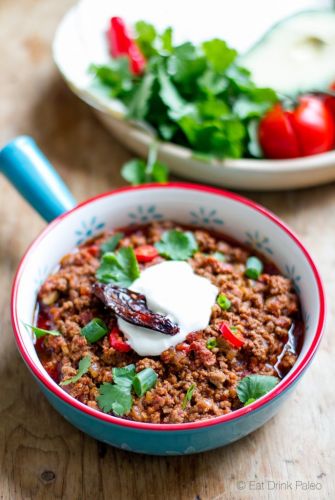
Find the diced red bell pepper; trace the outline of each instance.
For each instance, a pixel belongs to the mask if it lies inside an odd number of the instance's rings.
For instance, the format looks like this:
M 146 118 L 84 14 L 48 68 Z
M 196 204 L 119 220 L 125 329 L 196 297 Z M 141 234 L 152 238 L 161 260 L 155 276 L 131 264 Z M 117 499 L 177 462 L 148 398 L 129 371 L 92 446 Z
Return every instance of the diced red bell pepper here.
M 240 348 L 244 345 L 245 341 L 244 339 L 238 336 L 235 333 L 234 334 L 226 323 L 222 323 L 220 326 L 220 331 L 224 339 L 226 340 L 236 348 Z
M 116 58 L 126 56 L 129 58 L 130 66 L 131 70 L 134 75 L 138 75 L 142 73 L 146 65 L 146 61 L 144 57 L 136 43 L 129 34 L 125 23 L 121 17 L 112 17 L 110 23 L 110 27 L 107 33 L 107 36 L 109 44 L 109 49 L 112 57 Z
M 137 247 L 134 251 L 137 261 L 143 263 L 152 261 L 152 260 L 158 256 L 158 252 L 156 248 L 154 246 L 150 245 L 144 245 Z
M 128 352 L 131 350 L 131 346 L 124 341 L 121 336 L 118 327 L 114 327 L 111 332 L 109 336 L 109 338 L 110 346 L 114 348 L 116 350 L 120 352 Z

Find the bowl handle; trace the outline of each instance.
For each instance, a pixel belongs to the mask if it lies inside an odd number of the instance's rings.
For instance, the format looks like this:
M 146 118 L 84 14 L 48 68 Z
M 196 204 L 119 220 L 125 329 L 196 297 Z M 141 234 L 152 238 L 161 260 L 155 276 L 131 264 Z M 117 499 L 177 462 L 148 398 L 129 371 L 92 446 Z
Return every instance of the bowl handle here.
M 76 206 L 76 201 L 71 193 L 61 178 L 30 136 L 19 136 L 6 145 L 0 152 L 0 170 L 8 179 L 28 202 L 45 220 L 49 222 L 61 214 Z

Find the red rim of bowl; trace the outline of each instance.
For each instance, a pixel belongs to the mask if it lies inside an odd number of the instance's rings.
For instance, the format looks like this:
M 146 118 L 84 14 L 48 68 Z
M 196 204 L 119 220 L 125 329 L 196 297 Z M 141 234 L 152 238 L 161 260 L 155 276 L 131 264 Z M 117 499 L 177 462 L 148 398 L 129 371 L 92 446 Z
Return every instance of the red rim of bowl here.
M 11 298 L 11 314 L 13 330 L 20 353 L 34 375 L 55 395 L 68 404 L 94 418 L 121 426 L 136 429 L 160 431 L 183 431 L 193 429 L 199 429 L 235 420 L 255 410 L 259 409 L 280 395 L 299 377 L 310 362 L 314 355 L 321 339 L 325 320 L 325 298 L 322 280 L 311 256 L 295 234 L 278 218 L 271 212 L 250 200 L 228 191 L 197 184 L 172 182 L 165 184 L 150 184 L 134 187 L 126 187 L 98 195 L 83 202 L 64 214 L 60 215 L 46 227 L 28 248 L 21 260 L 14 279 Z M 310 347 L 302 359 L 289 373 L 276 388 L 255 402 L 247 406 L 228 414 L 202 421 L 179 424 L 154 424 L 137 422 L 112 416 L 93 409 L 75 399 L 60 388 L 46 373 L 41 371 L 33 362 L 21 338 L 17 306 L 17 295 L 24 266 L 26 259 L 30 253 L 50 231 L 66 217 L 80 208 L 101 198 L 117 195 L 122 192 L 153 189 L 183 189 L 206 192 L 210 194 L 217 195 L 232 199 L 259 212 L 272 221 L 293 240 L 304 254 L 312 270 L 317 284 L 320 304 L 320 312 L 316 331 Z

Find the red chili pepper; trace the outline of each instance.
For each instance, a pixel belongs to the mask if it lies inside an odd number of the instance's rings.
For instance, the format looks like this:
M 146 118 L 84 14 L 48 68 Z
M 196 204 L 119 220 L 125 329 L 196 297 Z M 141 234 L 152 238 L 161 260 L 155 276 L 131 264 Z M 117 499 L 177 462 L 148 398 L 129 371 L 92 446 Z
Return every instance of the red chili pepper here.
M 130 345 L 123 341 L 121 336 L 118 327 L 114 327 L 111 332 L 109 336 L 109 340 L 111 347 L 112 347 L 116 350 L 122 352 L 129 352 L 131 349 Z
M 143 245 L 138 247 L 134 249 L 134 251 L 136 258 L 139 262 L 149 262 L 151 261 L 159 255 L 157 250 L 154 246 L 148 245 Z
M 235 347 L 240 348 L 244 345 L 245 341 L 243 338 L 239 337 L 234 333 L 233 333 L 229 327 L 226 323 L 222 323 L 220 326 L 220 331 L 225 340 L 226 340 L 230 343 Z
M 280 159 L 302 157 L 320 153 L 331 150 L 334 146 L 335 142 L 335 121 L 325 103 L 323 98 L 311 95 L 306 95 L 298 97 L 298 104 L 294 110 L 285 110 L 281 104 L 277 104 L 263 116 L 260 122 L 259 131 L 259 141 L 264 153 L 267 158 Z
M 121 17 L 112 17 L 110 23 L 110 27 L 107 33 L 107 36 L 109 44 L 109 48 L 111 55 L 115 58 L 125 56 L 129 58 L 131 70 L 133 74 L 138 75 L 142 73 L 146 64 L 146 60 L 135 42 L 129 34 L 125 23 Z
M 188 351 L 190 351 L 190 345 L 186 343 L 182 343 L 177 345 L 176 345 L 175 349 L 178 351 L 190 352 Z

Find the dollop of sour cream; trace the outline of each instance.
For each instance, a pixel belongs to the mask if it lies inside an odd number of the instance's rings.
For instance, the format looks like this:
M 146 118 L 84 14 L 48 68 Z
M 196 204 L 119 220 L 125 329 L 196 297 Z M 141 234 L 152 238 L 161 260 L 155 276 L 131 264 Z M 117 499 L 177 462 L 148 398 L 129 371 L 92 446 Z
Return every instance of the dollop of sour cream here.
M 189 333 L 203 329 L 208 326 L 211 314 L 211 310 L 219 290 L 208 279 L 195 274 L 192 268 L 188 263 L 179 261 L 167 261 L 150 267 L 143 271 L 138 279 L 133 282 L 129 289 L 145 295 L 148 307 L 153 311 L 168 316 L 170 320 L 177 324 L 180 330 L 175 336 L 168 335 L 146 328 L 135 326 L 118 317 L 118 325 L 133 350 L 142 356 L 151 355 L 160 355 L 163 351 L 184 341 Z

